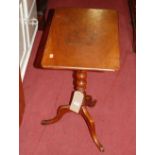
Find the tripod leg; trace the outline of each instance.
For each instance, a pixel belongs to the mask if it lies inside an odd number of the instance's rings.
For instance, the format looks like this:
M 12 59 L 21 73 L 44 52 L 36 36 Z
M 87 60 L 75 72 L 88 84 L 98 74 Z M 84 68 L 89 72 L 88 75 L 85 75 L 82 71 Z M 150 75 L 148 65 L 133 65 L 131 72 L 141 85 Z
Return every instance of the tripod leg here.
M 86 106 L 93 107 L 96 105 L 97 100 L 93 100 L 92 97 L 93 96 L 87 95 L 86 95 L 85 99 L 85 103 L 84 103 Z
M 57 111 L 57 115 L 53 118 L 48 120 L 44 120 L 40 123 L 43 125 L 45 125 L 52 124 L 58 121 L 62 118 L 64 114 L 70 111 L 70 108 L 69 110 L 70 105 L 62 105 L 64 106 L 59 106 L 59 107 Z
M 104 151 L 104 149 L 102 145 L 99 141 L 96 135 L 95 126 L 94 122 L 92 118 L 84 105 L 83 107 L 82 105 L 80 113 L 84 119 L 87 125 L 91 136 L 98 149 L 102 152 Z

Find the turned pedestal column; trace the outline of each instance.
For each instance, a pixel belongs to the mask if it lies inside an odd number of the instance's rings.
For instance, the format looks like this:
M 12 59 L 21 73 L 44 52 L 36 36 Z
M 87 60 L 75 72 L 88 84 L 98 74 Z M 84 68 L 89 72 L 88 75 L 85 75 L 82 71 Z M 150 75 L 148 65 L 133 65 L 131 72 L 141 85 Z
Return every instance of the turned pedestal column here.
M 99 141 L 96 135 L 95 126 L 95 124 L 93 120 L 86 107 L 86 106 L 90 106 L 90 107 L 95 105 L 96 101 L 91 99 L 93 98 L 89 95 L 86 95 L 86 91 L 87 77 L 87 71 L 79 70 L 77 70 L 73 72 L 73 79 L 74 89 L 75 91 L 79 91 L 83 93 L 84 95 L 84 100 L 80 109 L 79 113 L 83 118 L 85 121 L 87 125 L 91 136 L 94 142 L 100 151 L 104 151 L 104 149 L 100 142 Z M 56 116 L 55 117 L 51 119 L 45 120 L 42 121 L 41 124 L 44 125 L 52 124 L 58 121 L 62 118 L 65 113 L 70 112 L 71 112 L 70 108 L 70 104 L 66 105 L 63 105 L 58 107 Z
M 58 107 L 56 116 L 54 118 L 47 120 L 43 120 L 42 123 L 44 125 L 55 123 L 61 119 L 65 113 L 69 112 L 73 112 L 82 116 L 86 123 L 88 127 L 92 139 L 100 151 L 103 151 L 103 147 L 100 143 L 96 135 L 95 126 L 94 122 L 87 109 L 87 107 L 92 107 L 96 104 L 96 100 L 93 100 L 91 96 L 87 94 L 86 90 L 87 80 L 87 71 L 117 71 L 120 66 L 119 56 L 120 56 L 119 48 L 118 27 L 118 13 L 114 10 L 103 9 L 75 8 L 56 8 L 53 13 L 47 25 L 43 35 L 42 42 L 39 47 L 38 53 L 38 62 L 40 67 L 46 69 L 62 69 L 73 70 L 73 80 L 74 86 L 72 102 L 67 105 L 63 105 Z M 82 95 L 82 102 L 80 99 L 78 106 L 76 110 L 71 107 L 71 105 L 75 106 L 74 98 L 76 93 Z M 104 106 L 101 103 L 100 106 Z M 60 74 L 61 77 L 61 71 Z

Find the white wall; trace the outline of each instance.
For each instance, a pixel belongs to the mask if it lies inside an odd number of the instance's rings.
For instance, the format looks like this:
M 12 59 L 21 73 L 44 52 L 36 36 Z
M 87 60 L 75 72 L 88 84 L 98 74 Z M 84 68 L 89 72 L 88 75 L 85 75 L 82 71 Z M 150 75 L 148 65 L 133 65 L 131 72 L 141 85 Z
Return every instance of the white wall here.
M 20 0 L 19 5 L 19 58 L 22 81 L 24 78 L 24 77 L 26 69 L 28 63 L 32 48 L 34 40 L 38 27 L 37 13 L 36 8 L 36 1 L 34 0 Z

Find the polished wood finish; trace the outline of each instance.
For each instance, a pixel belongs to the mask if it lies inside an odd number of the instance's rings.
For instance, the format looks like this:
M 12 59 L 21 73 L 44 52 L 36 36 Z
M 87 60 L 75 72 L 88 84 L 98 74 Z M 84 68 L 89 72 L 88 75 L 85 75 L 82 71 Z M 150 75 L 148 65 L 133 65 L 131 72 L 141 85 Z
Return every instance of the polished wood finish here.
M 84 92 L 85 97 L 84 101 L 85 100 L 83 104 L 85 104 L 87 106 L 91 107 L 95 106 L 95 105 L 97 101 L 92 99 L 92 98 L 91 96 L 86 94 L 87 77 L 87 71 L 83 70 L 75 70 L 73 73 L 73 80 L 74 90 L 77 90 L 82 92 L 83 94 Z
M 86 80 L 87 75 L 86 71 L 79 71 L 75 70 L 73 74 L 74 79 L 73 84 L 74 82 L 74 90 L 77 90 L 82 92 L 83 94 L 84 92 L 84 101 L 80 110 L 80 114 L 84 119 L 87 125 L 91 136 L 94 142 L 100 151 L 104 151 L 103 147 L 99 141 L 96 134 L 95 128 L 95 124 L 92 118 L 87 110 L 86 106 L 90 106 L 91 107 L 95 105 L 96 104 L 96 100 L 93 100 L 91 96 L 90 95 L 86 95 L 86 90 L 85 92 L 86 86 Z M 64 115 L 65 114 L 69 112 L 73 112 L 70 110 L 70 106 L 69 104 L 67 105 L 63 105 L 58 107 L 56 116 L 55 117 L 51 119 L 43 120 L 41 122 L 42 125 L 47 125 L 55 123 L 59 121 Z
M 90 70 L 94 70 L 101 71 L 105 70 L 112 71 L 119 69 L 119 52 L 118 29 L 118 16 L 117 12 L 113 10 L 99 9 L 81 9 L 67 8 L 61 9 L 63 8 L 59 8 L 55 10 L 54 15 L 44 50 L 44 53 L 41 62 L 41 67 L 51 69 L 51 68 L 60 69 L 69 69 Z
M 55 123 L 61 119 L 65 113 L 70 112 L 70 108 L 69 110 L 70 105 L 62 105 L 64 106 L 59 106 L 59 108 L 57 110 L 57 114 L 54 118 L 46 120 L 44 120 L 40 123 L 43 125 L 46 125 Z
M 82 116 L 85 121 L 87 125 L 91 136 L 93 141 L 96 145 L 98 149 L 102 152 L 104 151 L 104 149 L 102 145 L 99 141 L 97 137 L 95 128 L 95 124 L 86 107 L 87 106 L 82 106 L 80 111 L 80 115 Z M 71 106 L 68 105 L 62 105 L 61 107 L 60 105 L 57 111 L 57 115 L 54 118 L 46 120 L 41 121 L 42 126 L 43 125 L 47 125 L 55 123 L 59 121 L 64 115 L 65 114 L 69 112 L 72 112 L 69 107 Z
M 78 71 L 74 71 L 73 75 L 74 81 L 73 82 L 75 90 L 81 91 L 81 92 L 85 93 L 86 86 L 87 82 L 86 79 L 87 81 L 86 77 L 87 79 L 87 72 L 82 70 L 76 70 Z
M 106 71 L 114 71 L 119 69 L 119 52 L 118 29 L 118 17 L 117 12 L 113 10 L 97 9 L 80 9 L 68 8 L 64 9 L 60 8 L 61 9 L 56 9 L 51 23 L 51 21 L 49 22 L 48 27 L 45 31 L 46 32 L 43 36 L 43 44 L 41 44 L 39 48 L 41 55 L 40 53 L 39 59 L 36 59 L 37 65 L 38 65 L 40 61 L 40 67 L 47 69 L 70 69 L 74 70 L 73 77 L 74 91 L 76 90 L 81 91 L 84 95 L 84 99 L 79 113 L 85 121 L 88 127 L 91 136 L 95 144 L 100 151 L 104 151 L 103 147 L 99 141 L 96 134 L 95 128 L 95 124 L 86 107 L 88 106 L 91 107 L 95 106 L 96 102 L 92 97 L 86 93 L 87 77 L 87 70 Z M 44 125 L 52 124 L 60 120 L 66 113 L 70 112 L 70 104 L 66 105 L 63 105 L 58 108 L 56 116 L 54 118 L 42 121 L 41 124 Z
M 104 151 L 104 149 L 102 145 L 99 141 L 96 135 L 95 126 L 94 120 L 93 120 L 88 111 L 86 107 L 87 106 L 82 106 L 81 111 L 80 109 L 80 113 L 84 119 L 87 125 L 91 136 L 98 149 L 102 152 Z
M 21 78 L 20 69 L 19 71 L 19 124 L 20 126 L 22 122 L 25 109 L 25 101 L 23 88 L 23 84 Z
M 97 100 L 94 100 L 91 95 L 87 95 L 86 94 L 85 99 L 84 105 L 91 107 L 94 107 L 96 104 Z

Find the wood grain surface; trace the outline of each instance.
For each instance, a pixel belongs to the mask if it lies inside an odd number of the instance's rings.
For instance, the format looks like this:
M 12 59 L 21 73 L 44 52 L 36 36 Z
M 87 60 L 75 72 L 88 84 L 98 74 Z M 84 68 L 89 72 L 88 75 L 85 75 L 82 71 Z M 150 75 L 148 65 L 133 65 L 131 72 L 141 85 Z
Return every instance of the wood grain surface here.
M 118 70 L 120 65 L 119 57 L 120 55 L 119 49 L 118 26 L 118 16 L 117 12 L 113 10 L 99 9 L 94 9 L 72 8 L 59 8 L 54 10 L 55 11 L 50 27 L 43 54 L 41 61 L 41 67 L 49 69 L 77 69 L 82 70 L 113 71 Z

